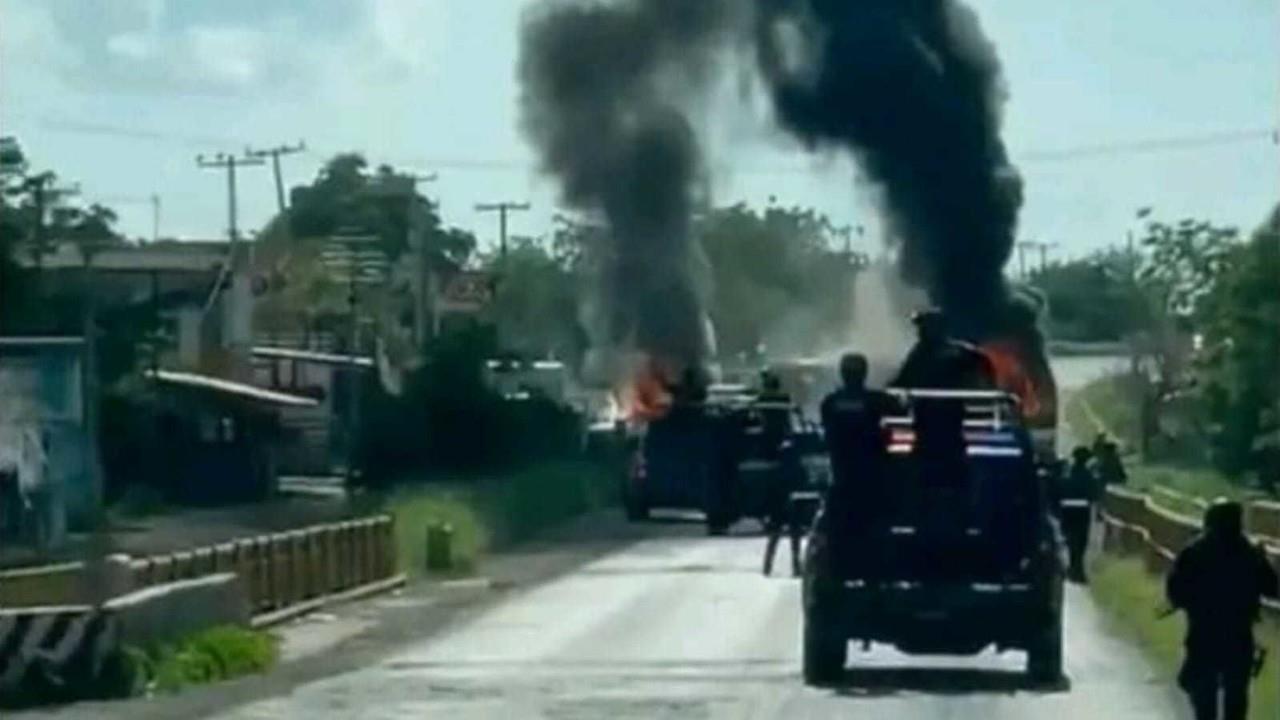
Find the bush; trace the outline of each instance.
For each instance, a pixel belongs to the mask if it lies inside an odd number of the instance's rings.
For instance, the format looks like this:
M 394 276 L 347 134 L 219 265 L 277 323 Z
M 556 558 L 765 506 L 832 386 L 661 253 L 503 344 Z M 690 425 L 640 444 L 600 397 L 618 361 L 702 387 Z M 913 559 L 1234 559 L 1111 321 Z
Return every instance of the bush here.
M 225 626 L 204 631 L 173 645 L 164 645 L 152 648 L 125 648 L 123 652 L 125 663 L 129 670 L 124 683 L 133 694 L 174 693 L 187 686 L 217 682 L 245 675 L 264 672 L 272 667 L 278 659 L 278 646 L 276 638 L 269 634 L 233 626 Z
M 488 550 L 524 540 L 539 532 L 590 510 L 615 504 L 617 499 L 617 479 L 603 466 L 582 462 L 555 462 L 516 471 L 445 484 L 434 483 L 403 487 L 388 499 L 385 509 L 395 517 L 397 552 L 402 568 L 409 572 L 421 572 L 426 566 L 426 527 L 431 522 L 446 522 L 453 527 L 452 555 L 454 570 L 468 573 Z

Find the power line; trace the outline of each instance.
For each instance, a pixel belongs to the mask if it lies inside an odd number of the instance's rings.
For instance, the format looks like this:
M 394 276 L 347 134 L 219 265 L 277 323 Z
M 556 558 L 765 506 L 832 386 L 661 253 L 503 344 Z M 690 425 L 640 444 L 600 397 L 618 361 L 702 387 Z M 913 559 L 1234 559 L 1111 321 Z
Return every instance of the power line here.
M 1280 147 L 1280 127 L 1254 127 L 1181 135 L 1164 136 L 1045 149 L 1034 149 L 1018 154 L 1021 162 L 1056 162 L 1110 156 L 1180 151 L 1264 141 Z M 229 144 L 242 143 L 239 139 L 216 136 L 176 133 L 144 128 L 126 127 L 42 117 L 40 126 L 48 131 L 76 134 L 98 135 L 151 142 L 173 142 L 190 145 Z M 530 161 L 513 158 L 482 158 L 387 156 L 388 161 L 404 164 L 418 164 L 446 170 L 489 172 L 528 171 L 534 164 Z M 713 163 L 711 168 L 739 174 L 806 174 L 814 171 L 809 164 L 758 164 L 740 163 Z M 304 151 L 321 156 L 337 154 L 326 149 L 307 147 Z
M 258 150 L 246 149 L 246 156 L 260 159 L 271 158 L 273 169 L 276 190 L 278 211 L 282 213 L 286 208 L 280 162 L 280 156 L 285 155 L 295 154 L 306 150 L 305 142 L 300 140 L 296 145 L 288 145 L 284 144 L 273 147 Z

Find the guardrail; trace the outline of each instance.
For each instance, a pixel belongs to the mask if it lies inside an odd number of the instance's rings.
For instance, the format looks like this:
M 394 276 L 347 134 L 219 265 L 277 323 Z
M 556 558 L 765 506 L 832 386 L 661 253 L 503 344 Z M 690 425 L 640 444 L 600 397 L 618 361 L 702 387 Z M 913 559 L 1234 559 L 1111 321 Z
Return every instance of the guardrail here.
M 127 559 L 127 571 L 121 592 L 227 572 L 237 573 L 242 579 L 254 615 L 275 611 L 314 599 L 390 579 L 396 575 L 395 543 L 392 517 L 384 515 L 253 537 L 174 553 Z M 0 608 L 86 604 L 94 602 L 84 562 L 0 572 Z
M 1201 525 L 1198 519 L 1176 513 L 1163 507 L 1151 497 L 1117 488 L 1108 488 L 1101 504 L 1104 550 L 1118 554 L 1140 557 L 1151 574 L 1163 576 L 1169 572 L 1178 552 L 1200 535 Z M 1280 570 L 1280 534 L 1270 532 L 1273 513 L 1280 508 L 1273 503 L 1252 503 L 1247 506 L 1250 533 L 1262 542 L 1272 566 Z M 1280 620 L 1280 604 L 1268 600 L 1263 606 L 1271 617 Z
M 132 560 L 133 586 L 143 587 L 224 572 L 234 572 L 243 579 L 252 612 L 256 615 L 390 578 L 396 574 L 395 546 L 392 517 L 385 516 L 314 526 L 297 530 L 249 538 L 188 551 Z

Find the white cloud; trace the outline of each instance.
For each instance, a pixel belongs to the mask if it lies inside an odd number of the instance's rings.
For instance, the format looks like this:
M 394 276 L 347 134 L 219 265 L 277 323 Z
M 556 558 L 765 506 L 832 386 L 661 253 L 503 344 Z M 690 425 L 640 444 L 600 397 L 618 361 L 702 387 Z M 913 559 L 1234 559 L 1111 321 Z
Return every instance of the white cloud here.
M 180 46 L 174 50 L 179 68 L 185 66 L 211 84 L 229 88 L 248 88 L 264 78 L 268 62 L 266 51 L 270 44 L 261 31 L 235 27 L 194 27 L 188 29 Z
M 115 34 L 109 38 L 106 45 L 108 52 L 119 57 L 135 61 L 148 59 L 154 55 L 156 49 L 154 41 L 149 35 L 132 32 Z

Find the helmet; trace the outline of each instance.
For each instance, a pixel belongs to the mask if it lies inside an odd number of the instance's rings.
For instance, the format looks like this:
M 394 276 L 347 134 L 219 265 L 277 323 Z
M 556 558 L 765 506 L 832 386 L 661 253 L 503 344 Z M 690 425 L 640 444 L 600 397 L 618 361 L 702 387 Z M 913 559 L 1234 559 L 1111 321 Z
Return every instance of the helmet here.
M 1219 497 L 1213 501 L 1205 512 L 1204 521 L 1204 528 L 1207 535 L 1217 537 L 1229 537 L 1240 536 L 1243 531 L 1243 508 L 1240 503 L 1223 497 Z

